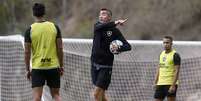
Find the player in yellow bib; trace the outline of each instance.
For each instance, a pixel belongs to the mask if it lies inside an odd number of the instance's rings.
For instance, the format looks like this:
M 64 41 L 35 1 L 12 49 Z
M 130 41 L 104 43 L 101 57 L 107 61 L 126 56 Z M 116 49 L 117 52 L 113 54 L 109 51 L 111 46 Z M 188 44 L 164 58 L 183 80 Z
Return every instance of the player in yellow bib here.
M 55 101 L 61 101 L 61 98 L 59 93 L 60 83 L 60 77 L 63 73 L 63 52 L 62 39 L 60 31 L 58 27 L 54 23 L 47 21 L 45 21 L 43 17 L 45 13 L 45 7 L 44 5 L 39 3 L 35 3 L 33 7 L 33 14 L 37 20 L 26 30 L 25 35 L 25 61 L 27 73 L 26 74 L 28 79 L 32 81 L 33 95 L 34 101 L 41 101 L 42 94 L 43 90 L 43 87 L 45 83 L 50 87 L 51 94 Z M 30 66 L 30 59 L 32 63 L 31 69 Z
M 178 81 L 180 66 L 181 62 L 180 55 L 173 49 L 172 48 L 172 44 L 173 38 L 169 36 L 165 36 L 163 39 L 163 43 L 164 49 L 160 55 L 159 63 L 159 67 L 158 67 L 155 79 L 155 88 L 156 88 L 154 96 L 155 100 L 156 101 L 163 101 L 166 96 L 167 98 L 167 100 L 170 101 L 176 101 L 176 93 L 179 81 L 178 83 Z

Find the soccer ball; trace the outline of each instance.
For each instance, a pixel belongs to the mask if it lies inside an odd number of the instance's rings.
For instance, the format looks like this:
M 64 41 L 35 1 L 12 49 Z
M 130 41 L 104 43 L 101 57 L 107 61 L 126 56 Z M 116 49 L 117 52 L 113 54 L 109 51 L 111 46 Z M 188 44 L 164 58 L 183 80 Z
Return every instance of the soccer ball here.
M 120 46 L 124 45 L 123 44 L 120 40 L 113 40 L 110 44 L 110 49 L 111 53 L 115 54 L 119 54 L 120 52 L 119 53 L 117 49 L 114 49 L 115 46 L 117 46 L 119 50 Z

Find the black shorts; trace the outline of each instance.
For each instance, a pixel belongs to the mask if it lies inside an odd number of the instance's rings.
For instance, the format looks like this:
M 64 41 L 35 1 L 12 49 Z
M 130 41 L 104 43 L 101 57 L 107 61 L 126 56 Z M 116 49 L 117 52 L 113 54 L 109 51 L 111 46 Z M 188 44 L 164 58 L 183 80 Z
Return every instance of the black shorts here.
M 60 88 L 60 76 L 59 69 L 57 68 L 55 69 L 42 70 L 38 69 L 32 69 L 31 76 L 32 74 L 32 88 L 36 87 L 40 87 L 45 85 L 45 81 L 49 87 L 52 88 Z
M 107 90 L 111 81 L 112 70 L 111 66 L 112 67 L 111 65 L 110 68 L 102 68 L 96 65 L 92 64 L 91 71 L 92 81 L 94 85 L 101 88 L 105 90 Z
M 176 87 L 176 88 L 175 92 L 171 93 L 168 92 L 169 89 L 171 85 L 157 85 L 156 88 L 154 96 L 155 99 L 163 99 L 167 96 L 168 97 L 176 97 L 177 88 L 177 84 Z

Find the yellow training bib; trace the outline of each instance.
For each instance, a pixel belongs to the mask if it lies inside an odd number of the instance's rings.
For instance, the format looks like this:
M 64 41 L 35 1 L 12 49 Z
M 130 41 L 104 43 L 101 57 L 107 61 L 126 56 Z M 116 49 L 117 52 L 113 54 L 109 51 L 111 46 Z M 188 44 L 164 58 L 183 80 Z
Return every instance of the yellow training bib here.
M 52 23 L 47 21 L 45 22 L 35 23 L 31 25 L 31 37 L 32 55 L 32 69 L 51 69 L 59 67 L 59 63 L 57 55 L 56 44 L 56 39 L 57 31 L 55 25 Z
M 159 72 L 159 76 L 158 80 L 157 85 L 172 85 L 174 81 L 174 75 L 175 71 L 174 62 L 174 55 L 176 52 L 177 51 L 173 50 L 169 53 L 165 53 L 165 51 L 164 51 L 160 54 L 160 58 L 159 65 L 160 65 Z M 175 83 L 178 84 L 178 81 Z

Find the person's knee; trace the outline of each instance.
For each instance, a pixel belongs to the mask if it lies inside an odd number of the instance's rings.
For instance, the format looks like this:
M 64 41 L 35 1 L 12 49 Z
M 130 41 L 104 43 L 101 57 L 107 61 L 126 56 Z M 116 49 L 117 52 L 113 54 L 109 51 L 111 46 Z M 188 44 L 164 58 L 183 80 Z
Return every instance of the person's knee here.
M 108 99 L 105 94 L 105 92 L 103 96 L 103 101 L 108 101 Z
M 100 91 L 95 90 L 94 95 L 95 99 L 98 99 L 100 92 Z
M 41 101 L 41 96 L 34 96 L 34 101 Z
M 97 101 L 99 101 L 99 99 L 103 99 L 104 94 L 104 90 L 102 88 L 96 87 L 94 94 L 94 96 L 96 100 Z
M 53 97 L 54 100 L 55 98 L 55 101 L 61 101 L 61 98 L 59 94 L 55 94 Z
M 55 99 L 59 98 L 61 96 L 58 94 L 52 94 L 52 97 Z
M 43 90 L 43 87 L 37 87 L 33 88 L 33 97 L 34 101 L 41 101 L 42 94 Z
M 57 100 L 55 101 L 60 101 L 61 99 L 59 92 L 59 88 L 51 88 L 50 91 L 51 89 L 51 94 L 53 99 Z
M 163 101 L 163 99 L 155 99 L 155 101 Z
M 168 97 L 167 100 L 170 101 L 176 101 L 176 97 Z

